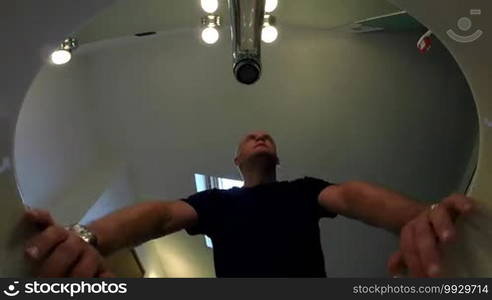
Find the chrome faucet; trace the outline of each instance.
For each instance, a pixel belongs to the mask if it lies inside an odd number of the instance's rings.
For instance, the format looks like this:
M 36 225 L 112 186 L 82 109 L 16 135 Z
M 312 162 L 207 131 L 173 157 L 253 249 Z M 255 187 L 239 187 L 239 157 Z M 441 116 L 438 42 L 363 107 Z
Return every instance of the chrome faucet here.
M 265 0 L 229 0 L 229 4 L 231 16 L 231 24 L 233 47 L 233 72 L 237 80 L 242 83 L 250 85 L 254 83 L 260 78 L 262 66 L 261 65 L 261 35 L 265 12 Z

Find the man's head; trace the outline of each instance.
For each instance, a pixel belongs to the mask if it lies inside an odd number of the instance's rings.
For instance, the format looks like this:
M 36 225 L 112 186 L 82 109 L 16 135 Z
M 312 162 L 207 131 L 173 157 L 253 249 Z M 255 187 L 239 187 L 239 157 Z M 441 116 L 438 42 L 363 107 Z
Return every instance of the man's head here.
M 275 168 L 275 166 L 279 164 L 279 158 L 278 160 L 276 145 L 273 139 L 267 132 L 261 131 L 255 131 L 248 134 L 242 138 L 238 146 L 235 159 L 234 158 L 235 165 L 239 167 L 242 171 L 249 165 L 261 163 L 261 164 L 265 164 L 265 167 L 270 167 Z

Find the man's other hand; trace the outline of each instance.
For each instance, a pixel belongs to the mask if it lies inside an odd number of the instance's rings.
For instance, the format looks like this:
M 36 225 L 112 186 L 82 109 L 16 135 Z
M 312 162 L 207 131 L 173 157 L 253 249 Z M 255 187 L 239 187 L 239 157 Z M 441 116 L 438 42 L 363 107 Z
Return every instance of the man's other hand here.
M 33 264 L 35 271 L 35 276 L 42 277 L 78 277 L 82 278 L 99 277 L 112 277 L 113 275 L 105 268 L 103 258 L 95 248 L 81 239 L 78 235 L 56 224 L 48 212 L 40 210 L 36 210 L 28 209 L 25 214 L 26 219 L 35 225 L 40 231 L 28 240 L 25 247 L 25 257 Z
M 441 274 L 441 254 L 443 246 L 456 240 L 456 232 L 454 224 L 457 217 L 469 214 L 473 209 L 473 200 L 463 195 L 455 194 L 445 198 L 442 202 L 431 206 L 405 225 L 401 230 L 400 235 L 400 250 L 393 254 L 388 261 L 388 270 L 394 276 L 401 276 L 406 269 L 410 277 L 439 277 Z

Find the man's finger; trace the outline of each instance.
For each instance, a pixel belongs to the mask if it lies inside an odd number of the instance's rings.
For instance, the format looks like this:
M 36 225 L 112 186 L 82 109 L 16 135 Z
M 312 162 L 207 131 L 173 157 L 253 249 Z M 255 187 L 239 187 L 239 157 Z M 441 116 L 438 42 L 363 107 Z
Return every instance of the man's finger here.
M 422 218 L 415 224 L 415 241 L 420 259 L 421 264 L 427 276 L 432 277 L 436 277 L 440 275 L 440 252 L 437 245 L 436 241 L 436 237 L 432 228 L 427 218 Z
M 54 222 L 49 212 L 43 210 L 33 209 L 27 209 L 25 212 L 24 217 L 30 222 L 35 224 L 39 229 L 43 229 L 54 224 Z
M 78 260 L 79 256 L 84 249 L 85 242 L 80 239 L 79 237 L 72 234 L 68 239 L 56 247 L 49 257 L 45 260 L 40 269 L 39 274 L 40 277 L 61 277 L 65 276 L 69 274 L 69 268 Z
M 31 259 L 36 261 L 48 256 L 51 251 L 59 244 L 65 241 L 69 237 L 69 232 L 59 226 L 51 226 L 42 232 L 36 235 L 27 242 L 25 250 L 27 256 Z
M 388 260 L 387 267 L 388 270 L 391 275 L 395 277 L 402 277 L 406 271 L 407 267 L 404 260 L 403 255 L 401 251 L 396 251 L 398 252 L 393 253 Z
M 473 202 L 472 198 L 459 194 L 454 194 L 444 199 L 442 203 L 444 205 L 448 208 L 452 210 L 452 215 L 453 221 L 458 215 L 463 214 L 470 214 L 473 209 Z
M 400 241 L 400 246 L 405 262 L 409 269 L 411 277 L 423 277 L 425 276 L 416 247 L 415 240 L 414 224 L 409 224 L 403 228 Z
M 97 254 L 96 250 L 90 247 L 86 247 L 80 258 L 76 264 L 71 270 L 70 277 L 83 278 L 90 278 L 94 277 L 97 273 L 99 268 L 100 263 L 100 259 Z
M 442 205 L 438 205 L 437 207 L 429 212 L 429 218 L 434 231 L 437 235 L 439 239 L 442 243 L 453 242 L 456 238 L 456 233 L 453 222 L 453 218 L 452 214 L 446 207 Z

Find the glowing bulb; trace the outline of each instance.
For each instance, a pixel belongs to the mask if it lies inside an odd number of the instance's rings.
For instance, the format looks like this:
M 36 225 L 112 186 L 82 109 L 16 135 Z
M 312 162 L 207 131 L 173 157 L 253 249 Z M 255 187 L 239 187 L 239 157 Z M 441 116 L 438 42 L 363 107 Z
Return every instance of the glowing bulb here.
M 217 10 L 219 5 L 218 0 L 201 0 L 201 5 L 203 10 L 208 13 L 213 13 Z
M 201 35 L 204 42 L 208 44 L 214 44 L 218 41 L 219 37 L 219 33 L 217 29 L 213 27 L 208 27 L 203 30 Z
M 277 8 L 278 4 L 278 0 L 266 0 L 265 8 L 265 12 L 267 13 L 271 13 L 272 12 Z
M 71 55 L 70 51 L 64 50 L 57 50 L 52 53 L 51 58 L 52 62 L 57 65 L 60 65 L 68 63 L 71 59 Z
M 262 38 L 263 42 L 268 43 L 272 43 L 277 39 L 278 35 L 278 29 L 277 31 L 276 27 L 272 26 L 268 25 L 270 26 L 265 26 L 262 31 Z

